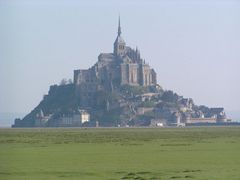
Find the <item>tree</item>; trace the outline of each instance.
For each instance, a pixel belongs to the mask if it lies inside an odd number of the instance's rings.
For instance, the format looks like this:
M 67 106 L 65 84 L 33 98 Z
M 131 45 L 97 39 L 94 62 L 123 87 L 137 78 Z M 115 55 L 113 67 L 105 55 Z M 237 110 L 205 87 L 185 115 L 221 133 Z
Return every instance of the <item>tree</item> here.
M 73 83 L 72 79 L 69 79 L 68 82 L 68 84 L 73 84 Z
M 177 94 L 172 91 L 165 91 L 162 97 L 161 98 L 163 101 L 170 102 L 174 103 L 177 102 L 178 98 L 179 98 Z
M 66 78 L 65 78 L 61 80 L 60 85 L 64 85 L 68 84 L 68 82 Z

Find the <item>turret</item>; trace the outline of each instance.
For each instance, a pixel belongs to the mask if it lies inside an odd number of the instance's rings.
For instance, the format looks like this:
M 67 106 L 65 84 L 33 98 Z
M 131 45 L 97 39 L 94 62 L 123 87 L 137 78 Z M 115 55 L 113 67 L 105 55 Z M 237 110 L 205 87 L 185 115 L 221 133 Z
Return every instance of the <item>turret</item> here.
M 137 46 L 136 48 L 136 52 L 135 50 L 136 54 L 136 59 L 139 63 L 140 59 L 140 52 Z

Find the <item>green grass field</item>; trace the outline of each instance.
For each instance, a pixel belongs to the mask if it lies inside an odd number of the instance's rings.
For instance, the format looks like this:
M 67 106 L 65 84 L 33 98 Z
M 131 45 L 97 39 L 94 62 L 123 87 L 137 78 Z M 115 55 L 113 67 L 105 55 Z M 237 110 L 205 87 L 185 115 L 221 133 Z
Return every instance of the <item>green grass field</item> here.
M 240 180 L 240 127 L 213 127 L 209 128 L 204 127 L 200 128 L 190 128 L 130 129 L 0 129 L 0 179 L 22 180 L 23 179 L 34 180 L 42 179 L 46 180 L 51 179 L 115 179 L 189 179 L 230 180 Z

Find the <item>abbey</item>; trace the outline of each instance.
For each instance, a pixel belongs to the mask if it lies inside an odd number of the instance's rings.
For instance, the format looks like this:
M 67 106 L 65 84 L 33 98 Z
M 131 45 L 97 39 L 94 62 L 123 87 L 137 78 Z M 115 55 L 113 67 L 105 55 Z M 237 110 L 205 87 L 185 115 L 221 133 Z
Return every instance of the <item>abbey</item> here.
M 48 93 L 39 104 L 28 114 L 22 119 L 16 118 L 13 127 L 64 127 L 109 126 L 121 127 L 134 126 L 179 126 L 205 124 L 205 125 L 214 124 L 222 124 L 230 122 L 225 113 L 223 108 L 212 108 L 202 105 L 201 106 L 195 105 L 193 100 L 179 95 L 170 90 L 164 90 L 161 86 L 157 84 L 157 76 L 154 70 L 141 58 L 139 50 L 127 46 L 122 36 L 120 21 L 119 17 L 117 37 L 113 45 L 113 53 L 102 53 L 98 56 L 98 60 L 93 66 L 88 69 L 84 69 L 74 70 L 74 81 L 65 82 L 58 85 L 51 85 Z
M 98 57 L 98 62 L 93 66 L 89 69 L 85 70 L 74 70 L 74 83 L 77 88 L 77 92 L 81 97 L 82 102 L 84 103 L 84 98 L 87 101 L 86 97 L 93 97 L 94 93 L 101 89 L 112 90 L 122 85 L 145 86 L 157 85 L 157 77 L 155 71 L 140 57 L 140 52 L 137 48 L 133 49 L 127 46 L 122 36 L 120 21 L 119 17 L 118 27 L 118 31 L 116 39 L 113 46 L 113 53 L 101 53 Z

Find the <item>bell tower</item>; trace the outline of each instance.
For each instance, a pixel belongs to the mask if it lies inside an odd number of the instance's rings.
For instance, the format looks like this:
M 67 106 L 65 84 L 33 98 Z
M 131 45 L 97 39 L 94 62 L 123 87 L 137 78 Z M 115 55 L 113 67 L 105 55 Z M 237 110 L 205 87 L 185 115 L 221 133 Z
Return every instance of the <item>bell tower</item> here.
M 119 15 L 118 28 L 118 34 L 116 39 L 114 43 L 114 53 L 116 56 L 120 56 L 120 57 L 124 55 L 125 53 L 126 44 L 124 40 L 121 36 L 121 26 L 120 21 L 120 17 Z

